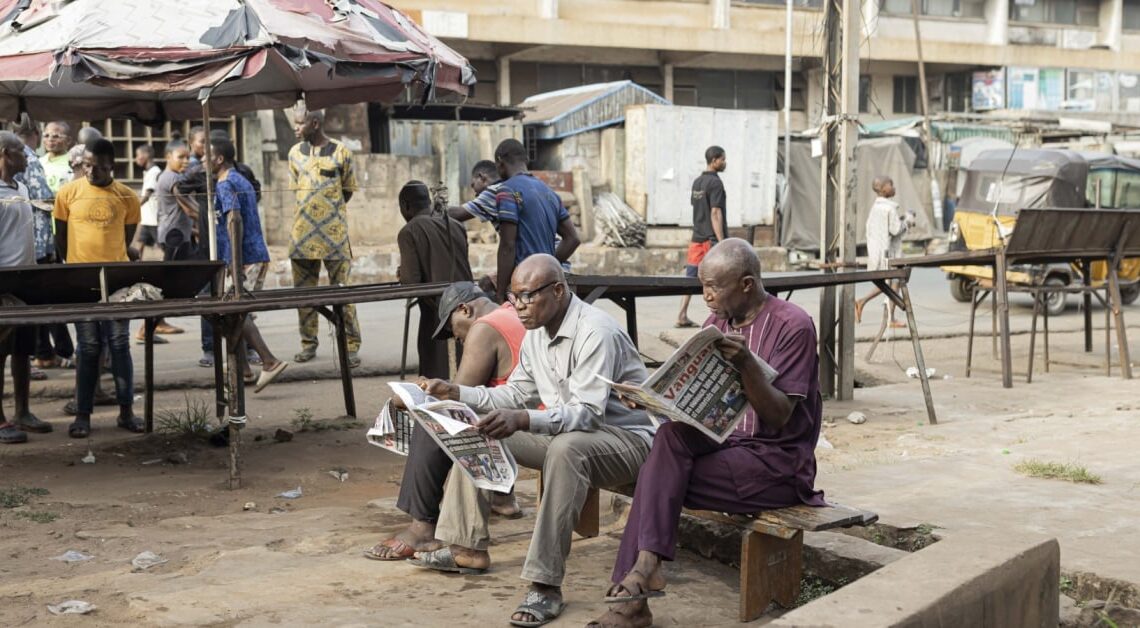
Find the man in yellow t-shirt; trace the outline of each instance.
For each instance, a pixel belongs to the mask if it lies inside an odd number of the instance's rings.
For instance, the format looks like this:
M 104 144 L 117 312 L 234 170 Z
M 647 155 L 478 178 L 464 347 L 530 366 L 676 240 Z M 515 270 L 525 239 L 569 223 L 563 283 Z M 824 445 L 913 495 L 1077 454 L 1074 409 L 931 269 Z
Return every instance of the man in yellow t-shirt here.
M 56 246 L 67 263 L 111 262 L 128 261 L 127 243 L 131 242 L 141 217 L 140 200 L 133 190 L 114 180 L 114 147 L 108 140 L 100 139 L 89 143 L 84 153 L 85 178 L 75 180 L 61 187 L 56 196 L 53 215 L 56 227 Z M 118 426 L 136 433 L 144 431 L 143 423 L 133 414 L 133 367 L 130 351 L 129 320 L 118 321 L 77 323 L 76 418 L 69 428 L 69 435 L 74 438 L 86 438 L 90 433 L 90 423 L 95 391 L 98 382 L 100 348 L 105 341 L 109 347 L 119 409 Z

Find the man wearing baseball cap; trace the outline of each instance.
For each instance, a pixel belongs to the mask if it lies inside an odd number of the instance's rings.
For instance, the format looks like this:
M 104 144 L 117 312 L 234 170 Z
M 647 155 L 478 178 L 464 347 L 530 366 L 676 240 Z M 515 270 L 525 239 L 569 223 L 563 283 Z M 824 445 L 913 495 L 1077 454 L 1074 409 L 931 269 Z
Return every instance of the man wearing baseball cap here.
M 460 281 L 450 285 L 440 297 L 438 308 L 439 323 L 432 336 L 439 341 L 454 336 L 464 347 L 463 355 L 454 381 L 466 385 L 498 386 L 506 382 L 518 362 L 520 349 L 525 331 L 511 303 L 497 305 L 471 281 Z M 424 430 L 414 430 L 397 503 L 399 509 L 411 515 L 413 521 L 405 530 L 365 551 L 365 557 L 378 560 L 402 560 L 412 557 L 414 552 L 438 549 L 440 545 L 435 539 L 435 529 L 446 480 L 452 464 L 451 460 Z M 504 495 L 495 492 L 491 510 L 510 519 L 522 515 L 513 494 Z

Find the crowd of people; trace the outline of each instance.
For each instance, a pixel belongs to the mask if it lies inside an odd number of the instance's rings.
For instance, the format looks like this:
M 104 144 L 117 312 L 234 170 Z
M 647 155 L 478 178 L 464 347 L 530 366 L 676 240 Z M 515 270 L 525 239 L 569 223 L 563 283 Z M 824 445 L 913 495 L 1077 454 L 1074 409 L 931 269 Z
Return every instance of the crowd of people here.
M 658 424 L 608 382 L 643 382 L 649 375 L 635 344 L 613 317 L 573 294 L 565 267 L 581 240 L 559 196 L 527 170 L 527 150 L 518 140 L 505 140 L 471 172 L 475 199 L 460 206 L 440 206 L 425 183 L 411 180 L 399 192 L 399 209 L 406 223 L 398 235 L 401 283 L 450 282 L 441 297 L 420 299 L 420 387 L 436 398 L 462 401 L 481 415 L 478 431 L 503 441 L 521 466 L 542 470 L 542 496 L 521 576 L 530 586 L 509 620 L 515 626 L 541 626 L 562 614 L 562 589 L 573 531 L 591 487 L 637 486 L 605 599 L 610 609 L 590 625 L 618 628 L 653 624 L 647 600 L 665 595 L 664 563 L 674 559 L 682 507 L 742 513 L 797 504 L 824 505 L 822 492 L 815 490 L 815 446 L 822 423 L 815 327 L 807 312 L 764 291 L 759 258 L 750 243 L 726 234 L 723 149 L 713 146 L 706 153 L 708 168 L 693 185 L 694 232 L 686 272 L 700 281 L 709 315 L 703 323 L 724 333 L 716 348 L 739 373 L 747 413 L 729 439 L 719 444 L 683 423 Z M 28 125 L 0 135 L 0 265 L 125 261 L 153 246 L 169 261 L 200 256 L 208 230 L 215 229 L 221 259 L 240 247 L 243 265 L 236 289 L 259 289 L 269 260 L 257 213 L 258 185 L 226 136 L 195 128 L 188 140 L 167 143 L 163 170 L 151 150 L 140 150 L 135 158 L 145 174 L 142 196 L 114 180 L 114 147 L 106 139 L 88 137 L 74 156 L 69 127 L 51 122 L 44 129 L 46 155 L 36 159 L 37 128 Z M 491 567 L 490 515 L 522 516 L 514 495 L 479 490 L 423 430 L 415 430 L 396 506 L 411 517 L 407 528 L 364 551 L 374 561 L 405 561 L 432 571 L 481 574 Z M 322 112 L 299 111 L 294 120 L 299 143 L 290 150 L 288 166 L 297 204 L 289 251 L 295 287 L 316 285 L 322 265 L 333 283 L 348 284 L 351 256 L 345 207 L 357 189 L 350 151 L 324 134 Z M 104 356 L 114 376 L 119 426 L 133 432 L 143 429 L 132 411 L 132 373 L 127 322 L 77 324 L 75 418 L 68 433 L 87 436 Z M 16 406 L 11 421 L 0 415 L 0 442 L 21 442 L 28 432 L 51 431 L 27 406 L 33 356 L 40 365 L 64 366 L 71 352 L 67 329 L 13 330 L 0 346 L 11 357 Z M 463 222 L 472 218 L 491 222 L 500 236 L 495 271 L 474 282 Z M 288 365 L 271 352 L 251 319 L 242 331 L 263 370 L 246 375 L 259 391 Z M 317 314 L 301 309 L 299 363 L 315 359 L 318 349 Z M 350 365 L 359 365 L 360 327 L 351 308 L 345 318 Z M 202 199 L 209 181 L 216 182 L 216 213 L 209 217 Z M 202 365 L 213 366 L 213 341 L 203 324 Z M 457 339 L 454 378 L 447 338 Z M 689 327 L 686 301 L 676 324 Z M 45 354 L 36 343 L 52 342 Z
M 231 247 L 240 250 L 243 263 L 236 288 L 248 291 L 261 289 L 271 261 L 259 217 L 260 184 L 249 167 L 239 162 L 233 140 L 223 131 L 192 127 L 186 138 L 176 137 L 165 143 L 161 168 L 153 145 L 138 146 L 133 157 L 143 182 L 139 192 L 116 180 L 116 146 L 89 125 L 74 132 L 66 121 L 50 121 L 42 127 L 25 114 L 0 136 L 0 267 L 40 264 L 102 263 L 152 259 L 171 261 L 210 259 L 209 234 L 216 233 L 217 259 L 229 259 Z M 45 369 L 75 369 L 75 396 L 63 409 L 75 417 L 67 432 L 73 438 L 90 436 L 94 405 L 118 405 L 117 427 L 137 433 L 145 428 L 133 410 L 134 391 L 129 320 L 76 323 L 74 339 L 67 325 L 54 324 L 7 330 L 0 343 L 3 359 L 11 358 L 15 411 L 10 421 L 0 410 L 0 444 L 26 443 L 29 433 L 51 433 L 53 426 L 32 414 L 28 406 L 29 380 L 48 378 Z M 294 124 L 299 142 L 290 153 L 291 188 L 296 191 L 297 210 L 289 254 L 297 286 L 316 285 L 323 262 L 332 283 L 347 283 L 351 252 L 348 240 L 346 205 L 356 188 L 350 152 L 323 134 L 323 112 L 300 110 Z M 250 352 L 243 375 L 256 393 L 262 390 L 290 365 L 271 351 L 251 317 L 242 332 Z M 316 312 L 302 309 L 299 313 L 301 349 L 293 358 L 300 363 L 315 358 L 317 347 Z M 214 367 L 213 326 L 202 318 L 200 367 Z M 353 309 L 348 307 L 349 365 L 358 366 L 359 330 Z M 155 327 L 155 343 L 166 343 L 162 336 L 185 332 L 161 319 Z M 114 394 L 104 391 L 99 381 L 105 369 L 113 375 Z M 215 214 L 207 211 L 207 185 L 213 185 Z M 145 343 L 144 330 L 140 328 L 134 340 Z M 250 365 L 261 365 L 257 374 Z

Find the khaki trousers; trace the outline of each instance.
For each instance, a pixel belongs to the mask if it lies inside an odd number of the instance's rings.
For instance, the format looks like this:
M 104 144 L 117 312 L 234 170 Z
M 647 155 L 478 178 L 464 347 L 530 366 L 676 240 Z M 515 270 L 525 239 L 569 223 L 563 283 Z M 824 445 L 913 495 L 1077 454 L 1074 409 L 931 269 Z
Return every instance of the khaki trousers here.
M 613 487 L 633 483 L 650 449 L 645 440 L 635 433 L 608 425 L 594 432 L 573 431 L 552 436 L 519 431 L 504 441 L 520 466 L 543 470 L 543 495 L 537 514 L 534 531 L 521 576 L 524 580 L 561 587 L 574 529 L 590 487 Z M 478 489 L 458 468 L 453 468 L 446 483 L 436 535 L 441 542 L 486 551 L 490 540 L 488 521 L 490 513 L 489 492 Z

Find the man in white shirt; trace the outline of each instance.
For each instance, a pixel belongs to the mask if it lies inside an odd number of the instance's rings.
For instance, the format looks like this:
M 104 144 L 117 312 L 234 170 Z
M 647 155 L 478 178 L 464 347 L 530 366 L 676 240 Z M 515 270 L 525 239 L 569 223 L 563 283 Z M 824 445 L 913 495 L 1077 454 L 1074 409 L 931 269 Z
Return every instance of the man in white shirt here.
M 515 269 L 506 295 L 526 330 L 518 364 L 506 383 L 495 388 L 461 386 L 437 379 L 424 384 L 428 393 L 440 399 L 458 399 L 485 416 L 477 428 L 484 434 L 503 440 L 521 466 L 543 470 L 543 497 L 521 577 L 531 582 L 530 590 L 509 620 L 516 626 L 542 625 L 557 617 L 564 609 L 561 588 L 573 530 L 590 488 L 620 486 L 632 483 L 649 450 L 656 428 L 643 410 L 628 408 L 605 380 L 643 382 L 648 374 L 632 341 L 611 316 L 571 294 L 558 259 L 543 253 L 525 258 Z M 490 509 L 488 497 L 460 472 L 452 470 L 445 489 L 435 536 L 445 547 L 432 552 L 419 552 L 413 564 L 442 571 L 480 573 L 490 566 L 488 520 Z
M 0 267 L 35 265 L 33 208 L 28 198 L 28 188 L 15 180 L 15 175 L 25 170 L 27 163 L 24 144 L 15 134 L 3 130 L 0 134 Z M 2 397 L 5 380 L 3 369 L 6 358 L 11 354 L 14 407 L 13 421 L 8 422 L 0 405 L 0 443 L 9 444 L 27 442 L 26 432 L 51 432 L 53 426 L 38 419 L 29 411 L 30 360 L 35 348 L 35 331 L 33 327 L 11 328 L 0 341 L 0 397 Z
M 867 266 L 868 270 L 888 270 L 888 259 L 900 257 L 902 252 L 902 239 L 914 219 L 913 213 L 907 212 L 905 220 L 900 214 L 900 205 L 892 199 L 895 195 L 893 180 L 887 176 L 876 177 L 871 187 L 878 195 L 869 212 L 865 232 L 867 243 L 868 261 Z M 876 286 L 869 294 L 855 302 L 856 321 L 860 322 L 863 309 L 870 300 L 882 293 Z M 895 321 L 895 306 L 891 302 L 889 306 L 891 327 L 905 328 L 907 324 Z
M 135 164 L 144 171 L 142 190 L 140 197 L 141 209 L 141 218 L 132 247 L 138 251 L 138 259 L 145 261 L 147 249 L 155 251 L 158 259 L 163 259 L 164 255 L 158 237 L 158 200 L 157 195 L 158 181 L 162 171 L 155 163 L 154 148 L 149 144 L 137 146 L 135 153 Z M 169 324 L 164 319 L 160 319 L 155 328 L 156 334 L 174 334 L 183 333 L 183 329 Z M 145 327 L 140 325 L 136 337 L 136 342 L 145 343 Z M 166 344 L 166 340 L 156 336 L 155 344 Z

